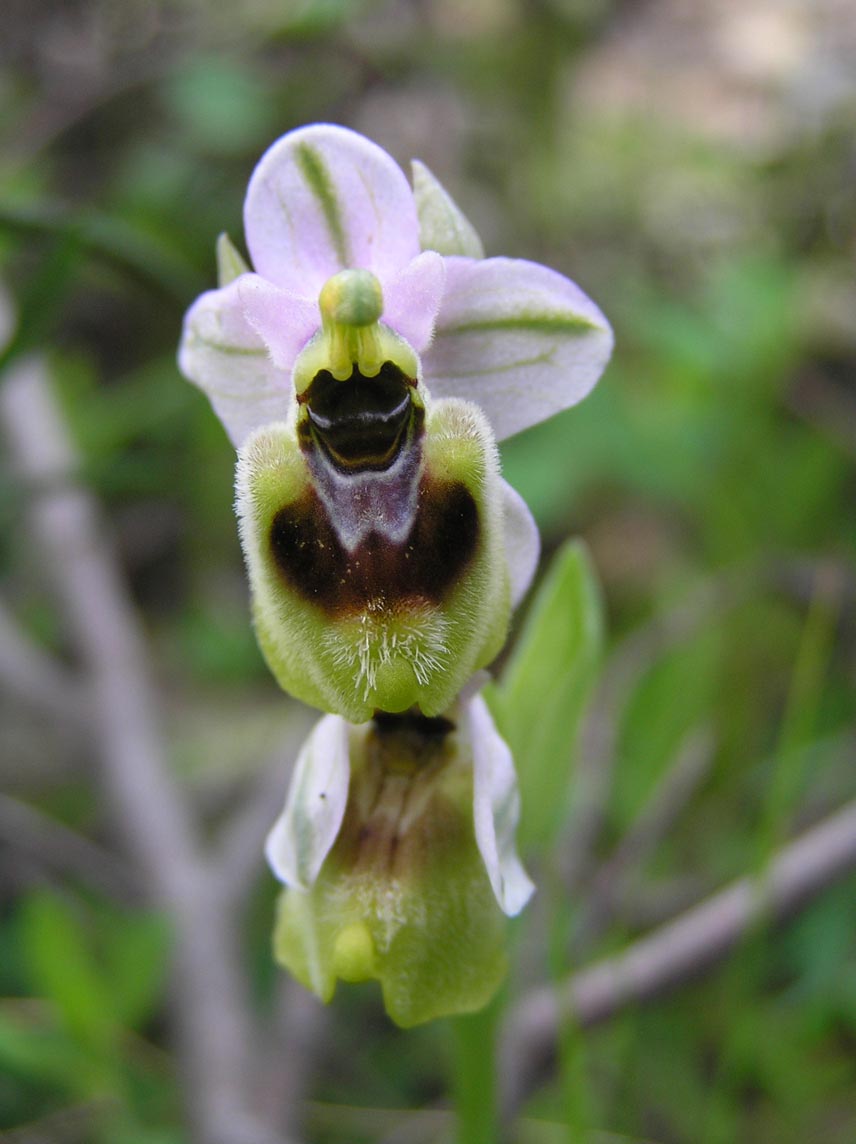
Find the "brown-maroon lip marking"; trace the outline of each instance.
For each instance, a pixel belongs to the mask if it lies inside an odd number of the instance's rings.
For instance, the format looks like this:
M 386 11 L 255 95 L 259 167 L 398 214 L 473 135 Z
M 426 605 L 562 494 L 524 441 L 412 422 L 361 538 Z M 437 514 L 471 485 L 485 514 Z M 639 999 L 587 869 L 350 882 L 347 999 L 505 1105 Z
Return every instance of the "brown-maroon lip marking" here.
M 475 557 L 480 539 L 479 511 L 472 495 L 462 482 L 444 482 L 422 478 L 413 527 L 405 540 L 397 545 L 373 530 L 350 554 L 341 543 L 320 499 L 311 487 L 298 501 L 279 510 L 269 532 L 270 556 L 289 588 L 334 618 L 341 618 L 379 604 L 392 609 L 411 604 L 439 605 L 448 597 Z

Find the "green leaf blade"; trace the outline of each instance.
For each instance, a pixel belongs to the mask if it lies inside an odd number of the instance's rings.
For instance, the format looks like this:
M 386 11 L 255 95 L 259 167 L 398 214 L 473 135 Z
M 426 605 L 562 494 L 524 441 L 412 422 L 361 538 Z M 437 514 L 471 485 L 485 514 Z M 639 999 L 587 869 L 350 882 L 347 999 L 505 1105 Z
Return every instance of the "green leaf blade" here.
M 556 836 L 566 810 L 576 757 L 577 738 L 584 708 L 602 657 L 604 634 L 603 609 L 599 585 L 586 548 L 580 541 L 569 542 L 558 552 L 537 595 L 515 651 L 502 678 L 487 697 L 501 731 L 512 750 L 518 772 L 522 802 L 519 844 L 524 851 L 543 848 Z

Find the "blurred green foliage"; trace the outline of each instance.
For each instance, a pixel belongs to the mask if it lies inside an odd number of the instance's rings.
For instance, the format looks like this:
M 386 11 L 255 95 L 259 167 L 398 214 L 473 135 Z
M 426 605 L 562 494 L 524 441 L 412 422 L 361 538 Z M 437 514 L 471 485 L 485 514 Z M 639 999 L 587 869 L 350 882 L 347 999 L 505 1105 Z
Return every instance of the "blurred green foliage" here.
M 572 786 L 580 720 L 602 659 L 640 626 L 721 588 L 675 638 L 654 644 L 618 714 L 617 751 L 598 857 L 606 856 L 639 814 L 691 731 L 707 729 L 717 745 L 710 774 L 635 878 L 630 902 L 585 957 L 615 949 L 681 902 L 763 863 L 787 831 L 854 797 L 856 344 L 854 85 L 839 57 L 856 34 L 847 5 L 734 3 L 629 5 L 615 0 L 424 1 L 260 0 L 239 7 L 165 0 L 43 0 L 3 7 L 0 33 L 0 275 L 15 295 L 21 325 L 5 357 L 39 346 L 50 354 L 61 399 L 85 458 L 85 475 L 106 505 L 169 699 L 178 766 L 215 819 L 240 777 L 258 761 L 293 710 L 270 681 L 253 642 L 231 504 L 233 453 L 205 400 L 179 378 L 174 360 L 183 310 L 214 277 L 214 240 L 226 228 L 239 243 L 242 194 L 255 160 L 276 135 L 303 122 L 330 119 L 364 130 L 402 161 L 423 157 L 481 230 L 489 252 L 540 259 L 579 280 L 614 322 L 618 350 L 606 377 L 585 404 L 503 445 L 504 473 L 533 506 L 552 562 L 492 696 L 521 771 L 525 843 L 541 893 L 517 929 L 521 981 L 567 957 L 583 907 L 546 874 Z M 531 1098 L 518 1139 L 849 1144 L 856 1136 L 856 917 L 852 877 L 782 931 L 753 933 L 724 968 L 682 992 L 567 1042 L 558 1076 Z M 129 902 L 119 907 L 54 870 L 19 861 L 4 835 L 0 951 L 0 1130 L 25 1125 L 35 1138 L 169 1144 L 186 1140 L 174 1063 L 165 1052 L 164 925 Z M 371 989 L 350 989 L 336 999 L 334 1037 L 311 1084 L 308 1121 L 314 1141 L 380 1140 L 389 1125 L 380 1109 L 421 1107 L 448 1099 L 447 1072 L 456 1060 L 462 1108 L 482 1137 L 493 1121 L 472 1105 L 482 1031 L 428 1027 L 403 1036 L 385 1024 Z M 2 699 L 2 784 L 86 835 L 100 834 L 88 758 Z M 11 472 L 0 475 L 0 558 L 6 603 L 38 641 L 65 657 L 67 643 L 25 539 L 24 506 Z M 270 1005 L 271 884 L 250 905 L 246 939 L 259 1007 Z M 745 15 L 774 22 L 745 32 Z

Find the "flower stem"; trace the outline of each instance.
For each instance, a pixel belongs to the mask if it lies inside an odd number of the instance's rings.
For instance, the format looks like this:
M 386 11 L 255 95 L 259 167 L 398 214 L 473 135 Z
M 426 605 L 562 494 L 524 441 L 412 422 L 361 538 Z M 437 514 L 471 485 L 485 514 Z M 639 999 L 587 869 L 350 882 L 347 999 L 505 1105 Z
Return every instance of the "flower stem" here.
M 480 1013 L 450 1019 L 453 1043 L 452 1066 L 452 1088 L 457 1122 L 455 1144 L 494 1144 L 498 1138 L 498 1114 L 496 1096 L 496 1032 L 501 1006 L 496 1000 Z

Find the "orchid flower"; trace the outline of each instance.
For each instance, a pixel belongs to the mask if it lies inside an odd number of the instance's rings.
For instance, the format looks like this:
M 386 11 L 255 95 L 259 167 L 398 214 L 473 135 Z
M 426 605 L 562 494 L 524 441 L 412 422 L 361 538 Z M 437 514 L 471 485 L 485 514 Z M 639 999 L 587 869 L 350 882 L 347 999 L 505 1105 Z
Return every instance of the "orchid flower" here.
M 533 889 L 514 848 L 520 800 L 511 756 L 477 690 L 485 666 L 503 646 L 511 609 L 528 588 L 538 557 L 538 531 L 524 502 L 500 477 L 496 442 L 577 402 L 593 387 L 611 352 L 611 330 L 598 308 L 566 277 L 527 261 L 484 257 L 479 236 L 427 168 L 414 163 L 412 189 L 394 161 L 376 145 L 345 128 L 323 125 L 293 131 L 271 146 L 251 177 L 243 215 L 252 271 L 225 235 L 218 244 L 220 287 L 198 298 L 186 317 L 179 359 L 184 374 L 206 392 L 238 451 L 237 508 L 259 642 L 283 688 L 325 712 L 298 757 L 284 811 L 268 837 L 267 858 L 284 889 L 274 936 L 276 958 L 326 1001 L 338 980 L 379 979 L 388 1013 L 402 1026 L 480 1007 L 492 997 L 505 971 L 504 919 L 521 911 Z
M 529 261 L 484 257 L 478 235 L 428 169 L 414 163 L 412 189 L 397 164 L 378 146 L 341 126 L 317 125 L 290 132 L 268 149 L 251 177 L 243 216 L 253 272 L 225 237 L 219 246 L 220 288 L 200 296 L 186 317 L 179 361 L 184 374 L 206 392 L 238 451 L 237 505 L 260 645 L 280 684 L 300 699 L 359 724 L 379 710 L 439 716 L 452 705 L 468 679 L 496 655 L 504 642 L 511 608 L 526 590 L 538 559 L 537 529 L 523 501 L 500 477 L 495 443 L 581 400 L 596 382 L 611 352 L 612 333 L 600 310 L 568 278 Z
M 506 972 L 504 915 L 517 915 L 534 890 L 513 847 L 520 802 L 511 756 L 480 695 L 461 700 L 444 717 L 431 719 L 415 714 L 376 716 L 372 722 L 353 727 L 338 715 L 326 715 L 317 724 L 298 757 L 284 811 L 267 838 L 266 855 L 275 875 L 289 887 L 281 895 L 273 947 L 278 960 L 324 1001 L 330 1001 L 338 977 L 350 982 L 376 977 L 381 983 L 386 1011 L 405 1028 L 442 1015 L 478 1010 L 491 999 Z

